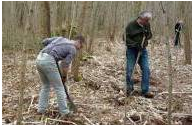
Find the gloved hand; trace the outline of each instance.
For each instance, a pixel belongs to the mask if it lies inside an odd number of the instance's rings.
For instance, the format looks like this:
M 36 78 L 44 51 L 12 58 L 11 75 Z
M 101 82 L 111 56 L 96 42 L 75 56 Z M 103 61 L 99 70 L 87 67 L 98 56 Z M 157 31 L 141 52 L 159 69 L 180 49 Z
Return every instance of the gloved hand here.
M 143 46 L 140 44 L 139 43 L 137 47 L 139 51 L 142 51 L 146 46 L 147 48 L 148 43 L 148 39 L 147 41 L 145 37 L 145 40 Z M 142 40 L 142 42 L 143 42 L 143 41 Z
M 145 27 L 143 27 L 143 33 L 145 36 L 146 38 L 149 34 L 149 32 L 147 28 Z
M 148 40 L 145 39 L 143 46 L 143 48 L 147 47 L 148 45 Z
M 65 83 L 67 80 L 67 76 L 63 76 L 62 78 L 62 82 Z
M 142 51 L 143 49 L 143 48 L 139 43 L 137 47 L 138 51 Z

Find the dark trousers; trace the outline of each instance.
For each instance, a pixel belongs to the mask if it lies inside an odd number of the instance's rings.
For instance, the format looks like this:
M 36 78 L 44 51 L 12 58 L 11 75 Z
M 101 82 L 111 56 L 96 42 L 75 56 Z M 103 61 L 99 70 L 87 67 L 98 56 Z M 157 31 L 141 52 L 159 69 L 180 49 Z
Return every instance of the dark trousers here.
M 144 48 L 141 53 L 138 63 L 141 69 L 142 73 L 142 80 L 141 85 L 142 93 L 144 94 L 148 92 L 149 90 L 149 86 L 150 72 L 148 58 L 148 54 L 146 48 Z M 133 84 L 134 84 L 131 78 L 132 73 L 134 69 L 134 67 L 137 57 L 138 53 L 138 49 L 134 48 L 128 48 L 126 52 L 127 61 L 126 74 L 126 79 L 127 89 L 133 90 Z

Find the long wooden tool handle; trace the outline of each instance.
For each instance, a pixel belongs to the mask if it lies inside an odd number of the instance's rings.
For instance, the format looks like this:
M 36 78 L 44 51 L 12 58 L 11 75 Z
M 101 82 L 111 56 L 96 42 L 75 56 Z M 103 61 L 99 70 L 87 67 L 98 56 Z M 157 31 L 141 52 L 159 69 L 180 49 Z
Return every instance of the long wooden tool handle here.
M 138 51 L 138 53 L 136 61 L 131 75 L 131 78 L 133 78 L 134 70 L 139 60 L 141 53 L 141 51 Z M 143 40 L 141 44 L 142 49 L 145 41 L 145 39 L 146 37 L 144 35 Z
M 68 93 L 67 88 L 65 84 L 66 80 L 67 82 L 67 76 L 65 81 L 62 77 L 62 74 L 58 63 L 56 62 L 59 73 L 64 87 L 67 98 L 69 101 L 69 102 L 73 102 L 72 101 Z

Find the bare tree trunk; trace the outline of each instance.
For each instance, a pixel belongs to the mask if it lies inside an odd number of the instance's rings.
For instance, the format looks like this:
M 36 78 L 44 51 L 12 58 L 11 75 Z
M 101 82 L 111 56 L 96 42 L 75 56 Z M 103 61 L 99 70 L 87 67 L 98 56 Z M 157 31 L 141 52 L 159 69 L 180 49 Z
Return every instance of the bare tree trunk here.
M 73 60 L 73 65 L 72 69 L 74 77 L 75 82 L 76 81 L 80 81 L 79 72 L 80 62 L 82 55 L 82 49 L 81 49 L 78 51 L 77 52 L 74 62 Z M 78 27 L 79 25 L 79 33 L 80 33 L 84 34 L 82 33 L 83 29 L 83 25 L 85 20 L 86 9 L 87 5 L 87 1 L 84 1 L 81 14 L 80 15 L 80 21 Z
M 118 4 L 119 2 L 114 1 L 114 7 L 113 5 L 114 9 L 114 15 L 112 19 L 113 21 L 114 19 L 113 24 L 109 23 L 111 24 L 110 27 L 111 31 L 110 29 L 110 34 L 109 38 L 110 36 L 110 40 L 112 43 L 115 39 L 116 30 L 117 26 L 117 14 Z M 113 10 L 112 8 L 111 10 Z
M 133 7 L 133 17 L 138 17 L 139 12 L 140 13 L 142 5 L 142 1 L 134 1 L 133 4 L 134 4 Z
M 55 28 L 55 34 L 58 35 L 62 35 L 62 25 L 63 13 L 62 15 L 63 9 L 63 1 L 57 1 L 56 4 L 56 15 L 55 26 L 54 30 Z
M 87 4 L 89 2 L 85 1 L 83 3 L 82 11 L 80 15 L 80 21 L 78 27 L 79 25 L 79 32 L 82 33 L 84 27 L 83 27 L 85 19 L 86 12 Z
M 30 29 L 30 19 L 32 18 L 30 18 L 32 10 L 31 11 L 31 7 L 32 3 L 30 3 L 30 7 L 28 11 L 30 11 L 27 14 L 26 26 L 25 27 L 22 44 L 22 59 L 21 63 L 22 61 L 21 67 L 20 78 L 19 93 L 20 93 L 19 98 L 17 119 L 17 125 L 21 125 L 22 124 L 23 116 L 23 109 L 24 99 L 23 101 L 24 96 L 25 82 L 26 65 L 27 60 L 26 55 L 26 43 L 29 39 L 28 38 L 28 33 Z
M 161 7 L 163 12 L 164 26 L 164 33 L 166 44 L 167 51 L 168 67 L 168 85 L 169 83 L 168 90 L 168 125 L 171 125 L 172 117 L 172 95 L 173 83 L 172 79 L 173 81 L 172 67 L 171 56 L 169 36 L 168 37 L 169 33 L 168 24 L 169 22 L 167 14 L 169 14 L 165 12 L 167 12 L 163 5 L 163 2 L 160 2 Z
M 168 124 L 171 125 L 172 117 L 171 119 L 172 115 L 172 96 L 173 82 L 173 77 L 172 79 L 173 76 L 172 69 L 171 54 L 169 40 L 169 39 L 166 35 L 166 41 L 168 56 L 168 73 L 169 81 L 168 85 L 169 83 L 168 91 L 169 95 L 168 96 Z M 164 28 L 166 32 L 168 31 L 166 30 L 168 29 Z M 167 25 L 166 26 L 167 28 Z
M 184 44 L 185 60 L 185 64 L 191 64 L 192 57 L 191 52 L 192 54 L 191 49 L 191 42 L 192 44 L 191 40 L 192 40 L 191 36 L 192 32 L 191 34 L 192 28 L 191 30 L 192 26 L 191 20 L 193 20 L 189 17 L 191 17 L 191 12 L 186 11 L 186 8 L 191 8 L 191 2 L 187 1 L 185 4 L 185 2 L 181 2 L 181 11 L 182 15 L 181 17 L 183 20 L 185 24 L 184 29 L 185 29 L 184 32 L 185 30 L 184 37 L 185 39 Z
M 72 35 L 72 29 L 73 31 L 75 17 L 77 5 L 77 1 L 75 1 L 75 3 L 73 7 L 73 12 L 72 19 L 70 27 L 70 30 L 68 34 L 69 35 L 68 38 L 71 39 Z
M 191 45 L 192 47 L 191 42 L 191 34 L 186 31 L 185 36 L 184 50 L 185 52 L 185 64 L 190 64 L 191 65 L 192 56 L 191 53 L 192 53 L 191 50 Z
M 65 14 L 66 16 L 64 21 L 63 19 L 62 26 L 62 36 L 66 37 L 67 38 L 71 35 L 69 34 L 70 32 L 72 20 L 72 10 L 74 9 L 73 6 L 74 5 L 73 1 L 66 1 L 65 6 L 66 6 L 65 10 Z
M 41 38 L 51 37 L 49 36 L 51 36 L 50 23 L 50 9 L 49 2 L 47 1 L 42 1 L 40 2 L 39 0 L 40 6 L 39 5 L 40 14 L 40 18 L 39 16 L 40 20 L 40 30 Z
M 25 21 L 24 14 L 25 12 L 24 7 L 25 9 L 24 5 L 25 6 L 23 2 L 19 1 L 16 1 L 15 5 L 16 3 L 15 7 L 16 5 L 16 18 L 20 20 L 17 21 L 19 22 L 18 25 L 19 27 L 24 28 L 25 23 L 24 25 Z
M 92 48 L 95 35 L 96 27 L 97 13 L 99 5 L 99 3 L 98 2 L 94 2 L 93 5 L 93 9 L 92 13 L 93 11 L 92 18 L 92 23 L 90 33 L 90 34 L 89 46 L 88 51 L 91 55 L 93 50 L 92 49 Z

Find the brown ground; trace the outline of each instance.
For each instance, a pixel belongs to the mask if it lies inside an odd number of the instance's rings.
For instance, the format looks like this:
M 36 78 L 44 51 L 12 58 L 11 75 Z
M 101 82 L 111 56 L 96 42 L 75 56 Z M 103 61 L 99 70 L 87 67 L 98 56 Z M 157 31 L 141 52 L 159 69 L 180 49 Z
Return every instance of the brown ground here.
M 82 125 L 118 125 L 123 124 L 124 112 L 125 107 L 124 104 L 123 86 L 125 82 L 125 47 L 123 43 L 117 42 L 107 46 L 106 41 L 100 40 L 95 42 L 99 44 L 94 48 L 95 52 L 92 58 L 82 62 L 81 70 L 83 78 L 83 80 L 79 82 L 74 82 L 71 77 L 68 83 L 69 91 L 79 111 L 69 118 L 60 118 L 58 112 L 56 109 L 56 97 L 53 92 L 51 93 L 50 104 L 47 115 L 41 119 L 41 116 L 36 115 L 37 101 L 40 84 L 40 80 L 36 70 L 34 61 L 37 54 L 28 54 L 27 68 L 26 72 L 25 83 L 26 87 L 25 91 L 24 106 L 24 121 L 27 124 L 42 124 L 47 123 L 47 125 L 65 124 L 69 125 L 73 124 Z M 147 99 L 140 96 L 135 96 L 126 100 L 127 104 L 126 109 L 128 117 L 126 121 L 128 125 L 132 124 L 143 125 L 161 125 L 167 123 L 167 102 L 168 96 L 166 92 L 168 91 L 167 54 L 165 47 L 166 46 L 161 44 L 153 46 L 152 51 L 150 45 L 148 48 L 150 56 L 151 82 L 151 91 L 155 92 L 158 96 L 154 99 Z M 173 88 L 174 94 L 172 103 L 173 115 L 173 124 L 178 125 L 184 124 L 186 125 L 190 125 L 192 121 L 191 118 L 192 110 L 192 69 L 191 65 L 184 65 L 184 54 L 183 49 L 179 49 L 178 55 L 174 48 L 172 48 L 172 61 L 174 73 L 173 82 Z M 5 51 L 2 58 L 3 63 L 2 68 L 3 75 L 2 96 L 3 124 L 8 123 L 14 123 L 16 120 L 16 113 L 18 105 L 18 88 L 20 81 L 20 75 L 21 53 L 17 52 L 11 52 Z M 140 91 L 140 74 L 136 72 L 135 77 L 137 83 L 135 87 Z M 65 121 L 70 121 L 74 123 L 62 123 Z M 61 121 L 55 121 L 57 120 L 63 120 Z

